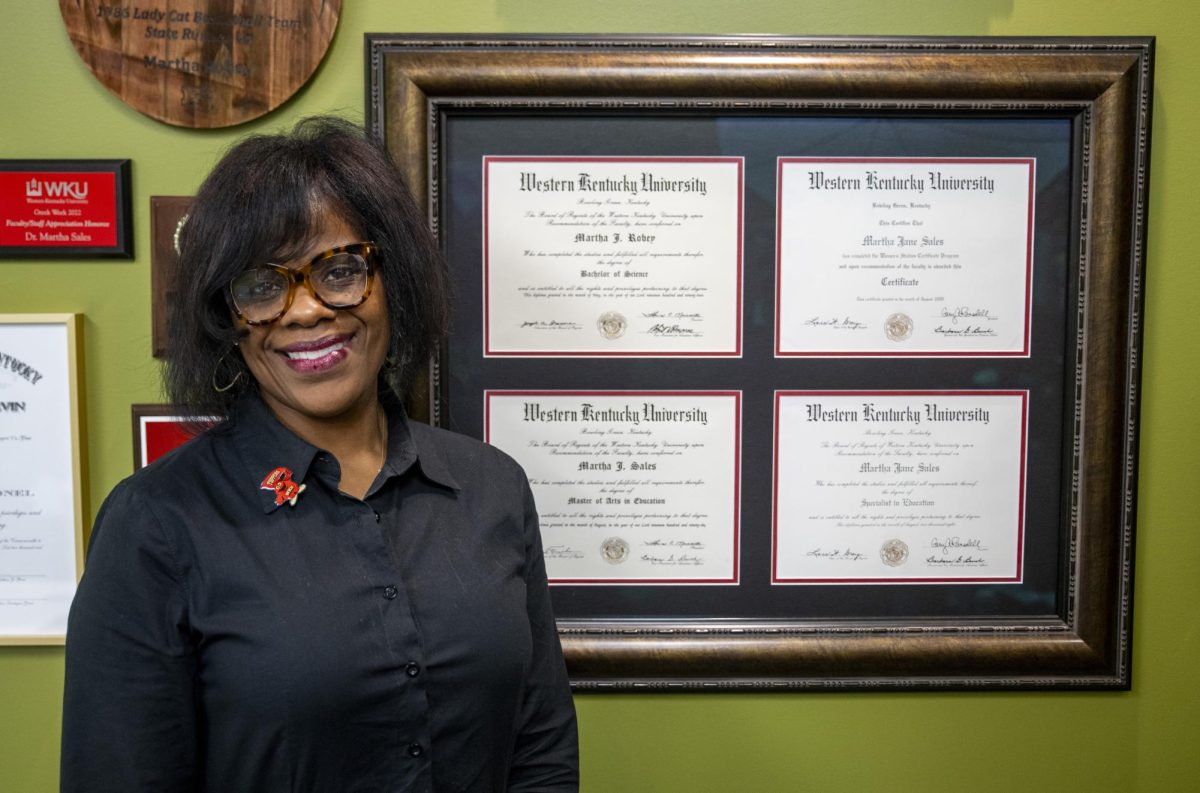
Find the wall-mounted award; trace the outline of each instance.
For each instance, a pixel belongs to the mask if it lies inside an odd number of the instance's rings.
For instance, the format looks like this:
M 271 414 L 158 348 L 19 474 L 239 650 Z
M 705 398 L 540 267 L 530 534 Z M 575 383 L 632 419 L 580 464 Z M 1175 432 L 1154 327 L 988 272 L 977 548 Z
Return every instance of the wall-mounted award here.
M 168 341 L 168 317 L 174 298 L 174 292 L 171 286 L 179 249 L 179 237 L 189 209 L 193 200 L 192 196 L 151 196 L 150 203 L 151 218 L 152 352 L 154 357 L 165 357 Z
M 133 258 L 130 160 L 0 160 L 0 258 Z
M 174 125 L 197 128 L 225 127 L 252 120 L 280 106 L 310 79 L 329 48 L 340 14 L 341 0 L 313 3 L 282 2 L 278 0 L 244 0 L 238 4 L 208 0 L 152 0 L 148 4 L 83 0 L 60 0 L 60 9 L 73 46 L 96 77 L 122 101 L 150 117 Z

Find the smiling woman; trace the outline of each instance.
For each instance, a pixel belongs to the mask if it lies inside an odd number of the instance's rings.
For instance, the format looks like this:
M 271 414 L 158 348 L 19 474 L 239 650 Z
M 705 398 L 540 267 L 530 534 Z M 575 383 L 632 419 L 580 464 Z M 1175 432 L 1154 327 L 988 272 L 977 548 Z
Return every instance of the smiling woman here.
M 343 467 L 342 489 L 361 497 L 380 466 L 383 453 L 376 427 L 368 422 L 380 410 L 375 385 L 389 346 L 388 311 L 383 289 L 371 290 L 371 272 L 365 258 L 353 253 L 329 253 L 349 245 L 358 234 L 341 215 L 318 205 L 308 253 L 280 267 L 254 267 L 230 283 L 230 304 L 238 316 L 237 327 L 243 334 L 238 343 L 241 357 L 265 404 L 286 427 L 329 448 L 346 446 L 338 441 L 349 427 L 365 426 L 369 437 L 338 455 Z M 326 287 L 313 285 L 311 268 L 302 278 L 305 288 L 296 289 L 295 280 L 288 279 L 281 288 L 270 276 L 281 276 L 276 268 L 295 274 L 317 265 L 321 284 L 330 279 L 350 282 L 337 289 L 347 298 L 336 305 L 324 298 Z M 348 263 L 331 265 L 358 275 L 330 273 L 324 263 L 345 257 Z M 257 287 L 248 293 L 237 289 L 249 279 Z M 251 320 L 254 311 L 263 312 L 267 319 Z M 351 476 L 355 468 L 363 468 L 359 477 Z
M 364 241 L 373 242 L 372 264 L 386 303 L 388 367 L 382 371 L 385 390 L 403 393 L 417 366 L 422 365 L 444 330 L 446 319 L 446 282 L 439 255 L 402 178 L 389 159 L 349 124 L 325 118 L 302 121 L 293 136 L 254 136 L 243 141 L 227 154 L 202 185 L 181 233 L 177 305 L 193 308 L 174 312 L 170 336 L 176 342 L 168 354 L 166 374 L 168 390 L 175 401 L 196 408 L 198 415 L 223 415 L 245 393 L 260 385 L 247 374 L 242 356 L 232 354 L 236 342 L 247 333 L 247 325 L 235 323 L 236 307 L 231 305 L 230 284 L 268 262 L 299 267 L 319 252 L 338 245 Z M 297 289 L 292 296 L 314 296 L 310 290 Z M 229 389 L 214 390 L 214 371 L 218 386 L 234 383 Z
M 99 513 L 68 628 L 61 789 L 99 791 L 363 790 L 574 791 L 578 786 L 575 715 L 549 600 L 537 518 L 524 472 L 495 448 L 406 419 L 399 397 L 444 330 L 445 277 L 433 243 L 398 171 L 378 148 L 346 122 L 315 118 L 288 135 L 252 137 L 232 148 L 201 187 L 184 228 L 166 379 L 171 396 L 196 414 L 230 418 L 116 486 Z

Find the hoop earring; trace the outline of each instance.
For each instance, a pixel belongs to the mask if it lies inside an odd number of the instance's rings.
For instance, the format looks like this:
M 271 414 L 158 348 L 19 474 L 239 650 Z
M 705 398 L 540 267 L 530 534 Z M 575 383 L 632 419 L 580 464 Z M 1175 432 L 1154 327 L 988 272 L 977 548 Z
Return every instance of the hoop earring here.
M 244 373 L 244 369 L 239 369 L 234 377 L 228 384 L 220 387 L 217 383 L 217 378 L 222 365 L 233 350 L 237 348 L 236 342 L 232 347 L 222 354 L 215 367 L 212 379 L 212 388 L 218 393 L 225 393 L 234 387 L 242 377 Z

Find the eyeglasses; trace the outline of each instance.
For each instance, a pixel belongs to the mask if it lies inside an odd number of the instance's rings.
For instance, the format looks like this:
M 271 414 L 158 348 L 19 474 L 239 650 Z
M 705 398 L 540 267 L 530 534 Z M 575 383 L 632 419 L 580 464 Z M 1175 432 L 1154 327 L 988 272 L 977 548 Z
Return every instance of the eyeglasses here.
M 370 294 L 373 280 L 372 258 L 378 250 L 372 242 L 361 242 L 340 246 L 320 253 L 302 267 L 291 269 L 278 264 L 270 263 L 246 270 L 230 282 L 228 291 L 231 307 L 238 317 L 250 325 L 268 324 L 283 316 L 292 304 L 297 284 L 302 282 L 313 297 L 323 305 L 332 309 L 348 309 L 362 304 Z

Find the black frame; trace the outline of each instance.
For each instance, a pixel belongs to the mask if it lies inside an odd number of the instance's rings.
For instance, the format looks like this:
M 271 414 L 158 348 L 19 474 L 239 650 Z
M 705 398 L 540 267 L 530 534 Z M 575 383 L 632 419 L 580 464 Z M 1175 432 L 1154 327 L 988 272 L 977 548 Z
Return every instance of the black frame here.
M 131 186 L 131 160 L 99 160 L 95 159 L 57 160 L 32 159 L 28 160 L 0 160 L 0 171 L 89 172 L 110 172 L 114 174 L 117 242 L 112 246 L 0 246 L 0 258 L 68 259 L 73 258 L 113 258 L 134 259 Z

